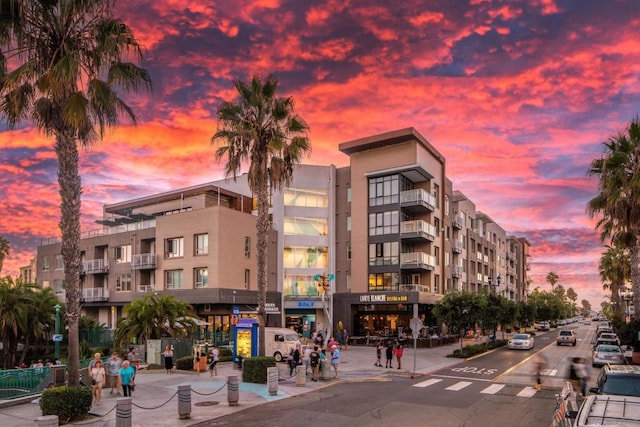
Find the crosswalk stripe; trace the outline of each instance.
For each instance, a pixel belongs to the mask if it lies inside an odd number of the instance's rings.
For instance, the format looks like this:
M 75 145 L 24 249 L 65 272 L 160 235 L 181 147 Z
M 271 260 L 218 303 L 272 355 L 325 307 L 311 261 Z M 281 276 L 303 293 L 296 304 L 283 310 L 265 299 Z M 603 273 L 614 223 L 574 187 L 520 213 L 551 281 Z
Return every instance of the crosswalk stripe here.
M 412 387 L 417 387 L 424 388 L 442 381 L 442 379 L 439 379 L 433 378 L 428 380 L 412 385 L 414 386 Z
M 458 391 L 472 384 L 472 382 L 462 381 L 459 382 L 451 386 L 446 388 L 446 390 L 454 391 Z
M 482 394 L 495 394 L 505 387 L 505 385 L 503 384 L 493 384 L 481 391 Z
M 556 376 L 558 372 L 558 370 L 556 369 L 554 369 L 550 371 L 549 376 Z
M 532 387 L 525 387 L 515 396 L 520 397 L 531 397 L 535 395 L 536 393 L 536 389 Z

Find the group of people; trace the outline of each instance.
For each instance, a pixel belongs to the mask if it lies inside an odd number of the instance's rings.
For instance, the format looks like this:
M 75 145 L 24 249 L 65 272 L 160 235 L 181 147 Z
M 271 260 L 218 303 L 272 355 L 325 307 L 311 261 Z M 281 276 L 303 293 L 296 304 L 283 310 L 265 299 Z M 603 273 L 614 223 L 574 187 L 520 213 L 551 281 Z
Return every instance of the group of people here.
M 588 382 L 590 378 L 590 371 L 584 357 L 573 357 L 569 370 L 569 379 L 571 382 L 573 387 L 581 393 L 582 397 L 587 397 Z M 534 362 L 535 370 L 534 372 L 535 376 L 535 387 L 539 392 L 542 388 L 542 375 L 547 361 L 541 353 L 537 354 Z
M 95 353 L 94 358 L 90 363 L 88 369 L 91 383 L 93 398 L 93 402 L 96 406 L 100 405 L 102 397 L 102 391 L 105 386 L 111 387 L 110 394 L 122 395 L 129 398 L 135 386 L 134 380 L 139 360 L 133 347 L 123 360 L 119 357 L 117 352 L 113 352 L 110 358 L 103 364 L 100 353 Z
M 208 367 L 209 372 L 211 377 L 218 375 L 217 364 L 218 364 L 220 355 L 219 350 L 214 344 L 209 351 L 209 358 L 207 361 L 207 356 L 203 350 L 202 345 L 195 345 L 194 348 L 194 369 L 198 375 L 199 375 L 203 365 Z
M 317 344 L 305 346 L 304 351 L 299 343 L 288 355 L 288 361 L 290 368 L 289 375 L 293 377 L 296 367 L 304 365 L 306 375 L 311 375 L 311 381 L 318 381 L 318 375 L 325 363 L 329 363 L 334 371 L 333 379 L 339 379 L 340 351 L 335 343 L 329 346 L 329 356 L 326 349 L 322 349 Z
M 398 365 L 397 369 L 401 369 L 401 364 L 404 350 L 402 344 L 398 341 L 393 342 L 389 341 L 386 347 L 385 353 L 386 359 L 385 368 L 393 368 L 393 359 L 395 355 Z M 382 342 L 379 342 L 376 348 L 376 361 L 374 364 L 375 366 L 382 367 L 381 360 L 382 362 L 382 352 L 385 347 Z

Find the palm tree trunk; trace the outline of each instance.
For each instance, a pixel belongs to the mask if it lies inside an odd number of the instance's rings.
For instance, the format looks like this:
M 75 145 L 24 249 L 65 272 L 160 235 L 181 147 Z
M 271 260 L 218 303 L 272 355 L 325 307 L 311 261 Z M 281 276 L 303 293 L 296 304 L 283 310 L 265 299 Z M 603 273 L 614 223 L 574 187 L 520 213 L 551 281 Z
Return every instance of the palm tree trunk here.
M 64 264 L 66 303 L 66 313 L 68 329 L 68 384 L 72 386 L 79 386 L 79 350 L 78 323 L 80 315 L 80 302 L 79 275 L 80 253 L 79 249 L 80 231 L 81 181 L 78 170 L 78 150 L 75 139 L 69 135 L 61 133 L 57 135 L 55 149 L 58 159 L 58 179 L 61 202 L 60 228 L 62 237 L 62 244 L 61 251 Z
M 268 213 L 269 207 L 269 189 L 266 174 L 259 183 L 258 200 L 257 237 L 257 258 L 258 306 L 257 310 L 259 331 L 259 356 L 265 356 L 266 343 L 265 332 L 265 311 L 267 292 L 267 246 L 270 224 Z
M 640 241 L 638 241 L 635 246 L 631 248 L 630 253 L 630 274 L 631 278 L 633 295 L 634 311 L 634 316 L 635 320 L 640 320 L 640 272 L 639 259 Z

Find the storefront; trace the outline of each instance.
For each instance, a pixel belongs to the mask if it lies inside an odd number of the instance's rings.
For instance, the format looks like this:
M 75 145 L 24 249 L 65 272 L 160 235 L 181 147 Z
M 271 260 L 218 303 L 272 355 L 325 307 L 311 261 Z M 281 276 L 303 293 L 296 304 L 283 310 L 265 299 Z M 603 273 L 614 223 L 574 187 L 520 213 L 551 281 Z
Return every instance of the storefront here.
M 285 302 L 285 327 L 294 330 L 306 338 L 311 338 L 312 333 L 319 328 L 325 328 L 324 315 L 322 301 L 318 300 L 289 300 Z

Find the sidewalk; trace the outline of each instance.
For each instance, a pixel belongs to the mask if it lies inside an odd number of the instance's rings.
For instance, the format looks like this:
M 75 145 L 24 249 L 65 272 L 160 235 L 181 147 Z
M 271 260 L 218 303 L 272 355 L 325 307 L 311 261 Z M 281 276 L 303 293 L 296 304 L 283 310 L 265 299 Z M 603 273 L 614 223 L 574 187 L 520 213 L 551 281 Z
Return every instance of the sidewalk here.
M 460 363 L 463 359 L 447 358 L 461 344 L 457 343 L 435 348 L 414 350 L 412 346 L 405 347 L 401 370 L 397 370 L 397 361 L 393 361 L 393 370 L 374 366 L 376 359 L 376 347 L 360 347 L 350 346 L 348 350 L 341 350 L 340 379 L 312 382 L 308 376 L 305 386 L 296 386 L 295 374 L 290 378 L 288 365 L 282 363 L 278 364 L 280 377 L 277 396 L 270 396 L 266 384 L 243 383 L 240 370 L 234 369 L 230 362 L 218 364 L 218 376 L 212 378 L 208 372 L 198 374 L 181 370 L 167 376 L 164 370 L 140 371 L 136 379 L 136 389 L 133 395 L 132 426 L 189 426 L 213 419 L 271 401 L 292 397 L 340 382 L 357 381 L 387 381 L 389 375 L 420 375 L 434 372 L 446 367 Z M 37 418 L 42 415 L 38 404 L 29 402 L 11 406 L 0 407 L 0 425 L 4 427 L 37 427 Z M 114 427 L 116 423 L 115 404 L 120 396 L 110 395 L 108 388 L 103 390 L 102 405 L 91 409 L 92 418 L 72 425 Z M 189 419 L 179 419 L 177 390 L 180 385 L 191 385 L 191 415 Z M 229 406 L 226 384 L 228 377 L 237 374 L 239 381 L 239 402 L 237 406 Z M 382 364 L 386 360 L 383 351 Z

